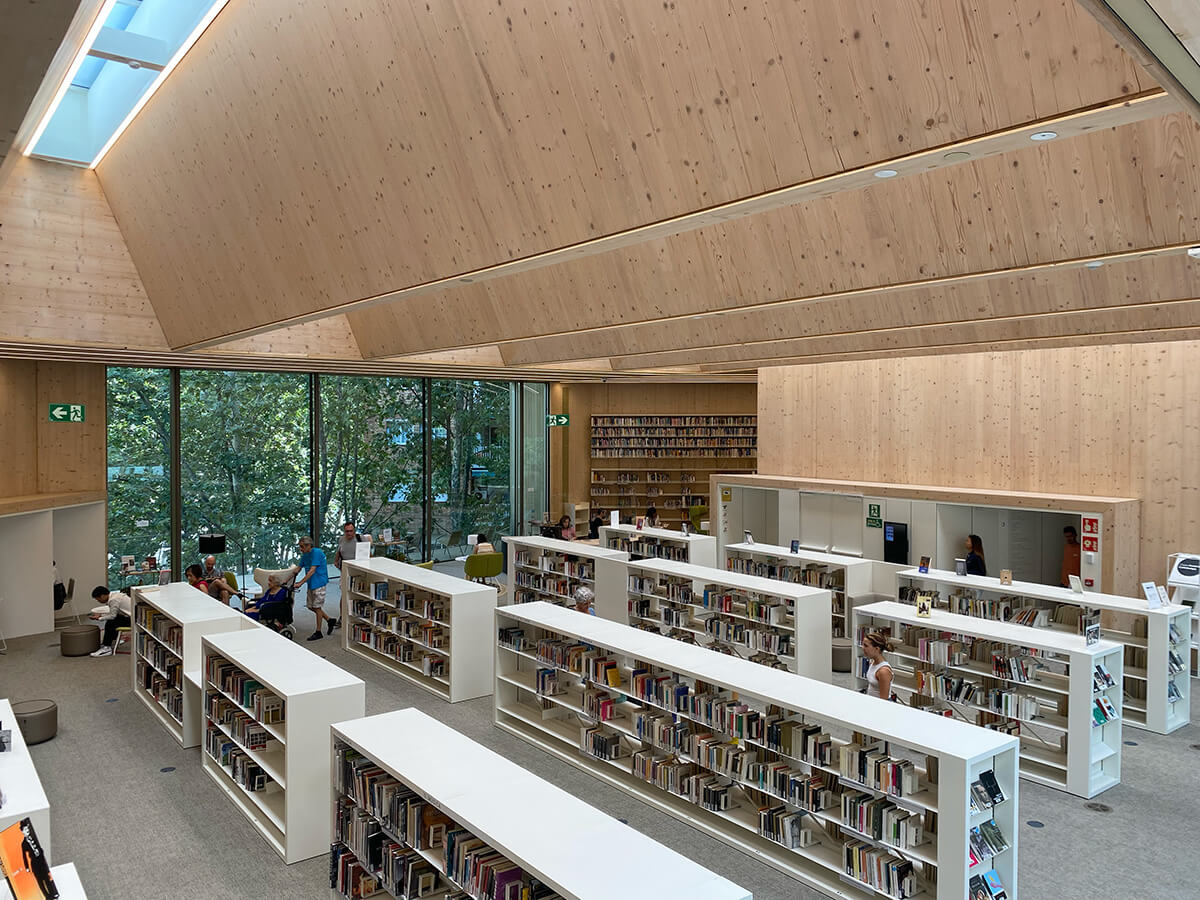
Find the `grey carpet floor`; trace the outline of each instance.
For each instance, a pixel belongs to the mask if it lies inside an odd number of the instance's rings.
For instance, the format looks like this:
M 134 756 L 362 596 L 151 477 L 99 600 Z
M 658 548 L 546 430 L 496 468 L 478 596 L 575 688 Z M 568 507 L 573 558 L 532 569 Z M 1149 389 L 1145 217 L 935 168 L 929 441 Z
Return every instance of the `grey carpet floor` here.
M 59 735 L 30 749 L 50 800 L 54 862 L 75 861 L 90 898 L 329 898 L 324 857 L 286 866 L 202 770 L 197 749 L 183 750 L 131 691 L 130 657 L 66 658 L 59 654 L 56 634 L 9 640 L 9 654 L 0 657 L 0 695 L 16 700 L 48 696 L 59 704 Z M 1126 728 L 1121 784 L 1096 798 L 1108 810 L 1090 810 L 1082 799 L 1022 781 L 1020 788 L 1019 895 L 1024 900 L 1195 897 L 1188 822 L 1195 812 L 1200 730 L 1193 724 L 1167 737 Z M 336 636 L 304 645 L 367 682 L 367 715 L 413 705 L 653 838 L 750 890 L 758 900 L 811 900 L 822 895 L 498 729 L 492 724 L 490 698 L 449 705 L 341 648 Z M 297 623 L 302 638 L 313 628 L 311 614 L 300 610 Z M 570 841 L 572 836 L 556 834 L 549 822 L 547 839 Z M 597 864 L 621 865 L 597 852 Z

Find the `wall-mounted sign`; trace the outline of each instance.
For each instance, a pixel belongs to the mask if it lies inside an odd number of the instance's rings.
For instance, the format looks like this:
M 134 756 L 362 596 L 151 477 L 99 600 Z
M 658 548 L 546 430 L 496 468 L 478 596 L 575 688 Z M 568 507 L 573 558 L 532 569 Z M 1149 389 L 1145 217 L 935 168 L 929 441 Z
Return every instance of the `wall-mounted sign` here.
M 883 528 L 883 523 L 882 518 L 876 517 L 868 517 L 866 520 L 866 527 L 873 528 Z
M 1081 545 L 1083 551 L 1097 552 L 1099 548 L 1098 545 L 1098 539 L 1096 536 L 1086 535 L 1082 538 Z
M 881 518 L 881 504 L 868 504 L 868 518 Z
M 1100 531 L 1099 522 L 1099 518 L 1095 517 L 1090 517 L 1084 516 L 1081 522 L 1083 534 L 1099 535 Z
M 546 427 L 560 427 L 569 425 L 569 414 L 548 414 L 546 417 Z
M 721 498 L 722 502 L 727 503 L 732 501 L 732 487 L 721 487 Z
M 59 403 L 49 403 L 48 421 L 55 422 L 84 423 L 85 419 L 85 406 L 81 404 Z

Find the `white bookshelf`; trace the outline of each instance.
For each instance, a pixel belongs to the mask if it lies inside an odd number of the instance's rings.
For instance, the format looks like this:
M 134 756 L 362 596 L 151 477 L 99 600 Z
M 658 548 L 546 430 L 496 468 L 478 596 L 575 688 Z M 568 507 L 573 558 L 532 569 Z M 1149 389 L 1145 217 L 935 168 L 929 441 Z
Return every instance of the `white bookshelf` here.
M 667 636 L 827 682 L 831 680 L 832 656 L 829 638 L 831 591 L 677 562 L 647 559 L 627 564 L 628 621 L 632 626 L 652 628 Z
M 1118 643 L 1102 640 L 1088 647 L 1085 637 L 934 610 L 929 617 L 918 616 L 915 607 L 890 600 L 858 607 L 853 613 L 856 634 L 864 630 L 888 631 L 898 643 L 885 655 L 893 670 L 893 690 L 905 703 L 944 715 L 947 711 L 964 720 L 1013 730 L 1020 738 L 1020 776 L 1088 799 L 1120 783 L 1122 736 L 1121 682 L 1124 649 Z M 936 651 L 927 651 L 923 660 L 919 639 L 956 642 L 967 656 L 958 662 L 934 662 Z M 991 654 L 1023 660 L 1028 673 L 1025 679 L 996 675 Z M 974 684 L 985 696 L 964 700 L 945 699 L 946 679 L 956 679 L 949 685 Z M 1031 711 L 1012 706 L 1004 713 L 988 704 L 989 689 L 1006 695 L 1008 703 L 1028 699 Z M 1095 701 L 1103 695 L 1116 710 L 1116 718 L 1097 726 L 1092 712 Z M 1099 663 L 1111 674 L 1114 684 L 1103 691 L 1094 689 L 1093 672 Z M 862 672 L 861 648 L 856 648 L 855 674 Z M 866 686 L 865 678 L 858 676 L 859 685 Z
M 486 696 L 492 691 L 492 661 L 477 651 L 489 638 L 498 589 L 492 586 L 384 558 L 345 561 L 342 570 L 342 647 L 451 702 Z
M 49 803 L 9 699 L 0 698 L 0 728 L 11 731 L 12 746 L 9 751 L 0 753 L 0 788 L 4 795 L 4 802 L 0 809 L 0 831 L 29 817 L 48 860 L 52 861 Z
M 921 897 L 963 900 L 971 876 L 994 867 L 1012 900 L 1017 899 L 1017 739 L 948 719 L 937 719 L 895 704 L 545 603 L 497 608 L 496 725 L 826 894 L 846 899 L 898 895 L 847 875 L 845 853 L 848 846 L 911 865 Z M 936 813 L 937 831 L 904 848 L 842 825 L 846 797 L 885 802 L 891 816 L 905 811 L 927 826 Z M 860 781 L 855 748 L 874 747 L 877 740 L 889 748 L 866 769 L 871 779 L 881 760 L 897 765 L 908 759 L 917 782 L 895 794 Z M 968 868 L 969 832 L 992 817 L 1012 846 L 990 858 L 986 867 Z M 789 813 L 813 840 L 808 846 L 790 848 L 760 832 L 760 821 Z M 969 786 L 986 770 L 993 771 L 1007 799 L 985 814 L 972 815 Z M 675 791 L 644 780 L 636 772 L 654 758 L 658 777 L 668 783 L 673 764 L 695 768 L 696 777 Z M 801 804 L 797 784 L 808 782 L 830 792 L 811 805 Z M 691 733 L 669 751 L 659 726 L 672 731 L 675 724 Z M 760 787 L 790 776 L 789 798 Z M 708 791 L 708 807 L 683 795 L 693 788 Z M 598 708 L 594 699 L 606 696 L 613 704 Z M 854 745 L 856 732 L 874 740 Z
M 269 629 L 262 628 L 201 636 L 205 719 L 201 755 L 203 768 L 247 817 L 272 848 L 289 864 L 327 853 L 331 837 L 327 812 L 330 759 L 328 753 L 330 724 L 365 714 L 365 682 Z M 282 721 L 263 721 L 271 717 L 256 712 L 231 685 L 213 681 L 215 664 L 231 663 L 237 673 L 260 684 L 266 694 L 282 701 Z M 214 756 L 214 744 L 222 745 L 266 775 L 263 789 L 249 790 L 237 780 L 231 764 Z M 265 746 L 251 747 L 240 724 L 265 734 Z M 222 710 L 228 711 L 233 721 L 225 721 Z
M 717 563 L 717 540 L 715 536 L 700 534 L 685 534 L 680 530 L 660 528 L 646 528 L 638 529 L 632 525 L 606 525 L 599 529 L 600 545 L 608 549 L 627 552 L 632 560 L 651 558 L 670 560 L 701 566 L 715 567 Z
M 384 842 L 398 844 L 421 857 L 440 875 L 440 884 L 470 893 L 470 886 L 448 876 L 445 847 L 429 847 L 424 835 L 409 833 L 405 816 L 395 815 L 409 802 L 427 804 L 526 872 L 525 884 L 534 879 L 568 900 L 628 897 L 687 897 L 691 900 L 750 900 L 750 893 L 594 808 L 418 710 L 410 708 L 333 725 L 333 827 L 336 841 L 339 821 L 359 820 L 360 828 L 346 830 L 347 843 L 341 845 L 353 853 L 353 834 L 381 830 Z M 395 807 L 371 808 L 363 793 L 353 788 L 364 780 L 354 776 L 355 754 L 388 773 L 375 782 L 397 782 Z M 402 898 L 405 893 L 374 867 L 364 866 L 391 896 Z
M 859 558 L 803 549 L 793 553 L 788 547 L 759 544 L 736 543 L 725 546 L 726 568 L 732 571 L 787 582 L 828 589 L 832 594 L 831 624 L 832 638 L 847 638 L 850 624 L 849 611 L 857 603 L 868 602 L 872 592 L 873 562 Z
M 1102 637 L 1124 645 L 1124 720 L 1127 725 L 1167 735 L 1190 722 L 1190 679 L 1188 675 L 1188 647 L 1191 629 L 1190 608 L 1176 605 L 1149 610 L 1147 600 L 1093 592 L 1078 593 L 1066 588 L 1016 581 L 1003 586 L 996 577 L 958 576 L 952 572 L 933 570 L 925 574 L 911 568 L 898 574 L 899 584 L 936 592 L 937 604 L 958 613 L 992 619 L 1006 619 L 1014 613 L 1033 606 L 1045 611 L 1046 626 L 1032 626 L 1074 635 L 1078 629 L 1074 623 L 1056 622 L 1064 610 L 1072 614 L 1085 608 L 1101 609 L 1104 621 L 1101 628 Z
M 594 545 L 535 536 L 522 537 L 505 537 L 510 588 L 506 595 L 511 603 L 518 604 L 543 600 L 561 605 L 573 605 L 572 595 L 579 586 L 586 586 L 595 593 L 594 607 L 597 616 L 624 623 L 627 616 L 624 591 L 625 577 L 624 563 L 629 558 L 627 553 Z
M 186 674 L 200 669 L 200 635 L 257 628 L 255 621 L 186 583 L 172 583 L 162 586 L 135 587 L 131 591 L 133 615 L 131 661 L 133 691 L 184 748 L 199 746 L 201 739 L 203 714 L 198 679 L 188 679 Z

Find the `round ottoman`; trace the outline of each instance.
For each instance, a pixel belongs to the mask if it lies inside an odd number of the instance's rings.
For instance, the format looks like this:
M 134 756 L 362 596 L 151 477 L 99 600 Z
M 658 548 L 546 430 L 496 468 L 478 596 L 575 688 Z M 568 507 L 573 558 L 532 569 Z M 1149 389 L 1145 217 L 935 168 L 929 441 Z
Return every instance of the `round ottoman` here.
M 60 651 L 63 656 L 86 656 L 100 647 L 101 639 L 100 629 L 90 625 L 78 625 L 76 626 L 68 626 L 60 631 L 61 640 Z
M 25 741 L 29 745 L 40 743 L 53 738 L 57 732 L 57 706 L 54 701 L 41 699 L 16 702 L 12 704 L 13 711 Z
M 852 647 L 850 639 L 837 637 L 832 639 L 832 667 L 834 672 L 847 673 L 851 671 L 852 661 Z

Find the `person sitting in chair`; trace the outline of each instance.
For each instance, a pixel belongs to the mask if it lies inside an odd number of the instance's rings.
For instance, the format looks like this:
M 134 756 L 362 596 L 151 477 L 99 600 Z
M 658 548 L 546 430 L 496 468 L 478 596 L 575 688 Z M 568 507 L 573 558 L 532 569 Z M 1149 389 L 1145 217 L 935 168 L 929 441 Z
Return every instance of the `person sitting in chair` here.
M 111 593 L 106 586 L 98 586 L 92 592 L 92 596 L 99 604 L 107 606 L 107 611 L 93 611 L 88 617 L 103 622 L 104 633 L 101 647 L 89 655 L 96 657 L 113 655 L 115 642 L 119 628 L 131 626 L 132 603 L 130 598 L 122 592 Z
M 571 541 L 575 540 L 576 536 L 576 530 L 570 516 L 564 514 L 558 522 L 558 527 L 562 540 Z
M 475 554 L 490 553 L 496 552 L 495 548 L 488 540 L 487 534 L 482 533 L 477 534 L 477 541 L 474 552 Z
M 209 555 L 204 558 L 204 565 L 201 571 L 201 580 L 206 583 L 208 593 L 214 598 L 219 600 L 228 606 L 233 595 L 241 596 L 244 600 L 244 595 L 231 586 L 224 578 L 224 572 L 215 568 L 216 562 L 215 556 Z
M 289 598 L 287 589 L 283 585 L 281 577 L 277 574 L 269 574 L 268 579 L 267 590 L 262 596 L 251 600 L 247 600 L 243 608 L 245 614 L 256 620 L 260 620 L 260 611 L 265 604 L 273 602 L 288 602 Z

